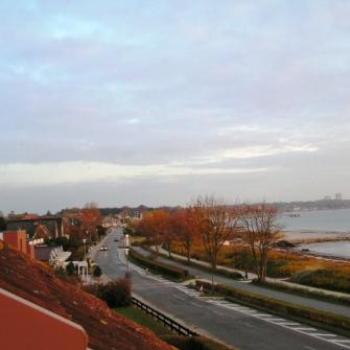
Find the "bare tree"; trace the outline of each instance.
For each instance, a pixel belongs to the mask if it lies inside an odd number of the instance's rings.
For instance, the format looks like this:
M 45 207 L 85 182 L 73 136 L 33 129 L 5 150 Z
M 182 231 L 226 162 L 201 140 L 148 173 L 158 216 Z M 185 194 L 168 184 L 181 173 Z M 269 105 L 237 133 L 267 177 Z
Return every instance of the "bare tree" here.
M 280 228 L 276 223 L 277 213 L 277 209 L 264 203 L 259 205 L 246 205 L 241 207 L 240 214 L 240 221 L 242 228 L 242 239 L 248 244 L 254 261 L 255 269 L 259 281 L 264 281 L 266 277 L 269 252 L 273 244 L 281 237 Z
M 171 221 L 171 225 L 175 238 L 181 245 L 184 251 L 187 258 L 187 262 L 190 263 L 191 257 L 192 248 L 194 239 L 198 234 L 198 228 L 196 224 L 195 215 L 195 211 L 190 207 L 185 209 L 180 210 L 172 214 Z
M 213 270 L 215 270 L 217 266 L 217 258 L 219 253 L 225 242 L 230 240 L 236 235 L 238 224 L 238 213 L 232 206 L 230 207 L 219 201 L 212 196 L 198 199 L 194 207 L 196 213 L 199 230 L 199 234 L 202 240 L 204 248 L 210 263 Z

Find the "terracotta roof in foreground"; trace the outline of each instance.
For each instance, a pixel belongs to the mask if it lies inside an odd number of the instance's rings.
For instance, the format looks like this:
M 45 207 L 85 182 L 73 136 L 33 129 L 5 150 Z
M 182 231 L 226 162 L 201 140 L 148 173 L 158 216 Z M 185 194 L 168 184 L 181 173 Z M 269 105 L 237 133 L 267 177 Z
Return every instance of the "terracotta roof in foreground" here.
M 110 310 L 106 304 L 92 295 L 83 291 L 78 283 L 74 284 L 56 276 L 48 266 L 33 260 L 9 248 L 0 249 L 0 287 L 60 315 L 81 325 L 89 335 L 89 347 L 95 350 L 169 350 L 174 349 L 159 339 L 149 330 L 130 321 Z

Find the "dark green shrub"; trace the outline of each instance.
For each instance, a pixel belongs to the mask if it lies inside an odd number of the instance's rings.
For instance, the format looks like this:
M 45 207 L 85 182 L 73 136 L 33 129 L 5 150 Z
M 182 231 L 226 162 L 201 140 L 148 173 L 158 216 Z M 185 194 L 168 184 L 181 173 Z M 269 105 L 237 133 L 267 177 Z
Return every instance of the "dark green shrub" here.
M 233 350 L 233 348 L 221 344 L 202 336 L 189 337 L 181 336 L 177 336 L 166 336 L 162 337 L 163 340 L 181 350 Z
M 204 265 L 196 262 L 192 260 L 189 262 L 183 260 L 175 256 L 173 256 L 169 258 L 166 254 L 162 253 L 160 253 L 161 256 L 166 258 L 170 260 L 176 261 L 186 265 L 195 267 L 204 271 L 211 272 L 212 272 L 212 268 L 209 266 Z M 220 268 L 217 268 L 215 271 L 216 274 L 219 274 L 236 280 L 240 280 L 243 279 L 243 275 L 239 272 L 233 271 L 232 272 L 228 270 Z M 151 253 L 151 255 L 149 259 L 153 260 L 156 255 L 156 254 L 153 249 L 148 248 L 148 249 L 144 247 L 144 249 L 145 249 Z M 186 269 L 187 273 L 189 272 Z
M 104 284 L 96 285 L 86 288 L 87 291 L 94 294 L 98 297 L 106 302 L 109 307 L 114 308 L 118 307 L 127 306 L 131 304 L 131 285 L 129 279 L 120 279 L 115 281 Z
M 93 268 L 93 276 L 98 278 L 99 277 L 102 275 L 102 269 L 97 265 L 96 264 Z
M 67 264 L 66 269 L 67 275 L 70 276 L 74 275 L 75 271 L 75 267 L 72 261 L 71 261 Z
M 130 249 L 129 254 L 129 258 L 139 264 L 147 268 L 156 273 L 163 274 L 175 279 L 181 280 L 186 279 L 189 275 L 188 270 L 175 267 L 175 266 L 170 265 L 159 262 L 154 258 L 150 258 L 146 257 L 132 249 Z
M 278 278 L 289 277 L 290 275 L 286 269 L 284 269 L 282 268 L 288 266 L 288 262 L 285 260 L 269 260 L 267 263 L 267 276 L 274 278 Z

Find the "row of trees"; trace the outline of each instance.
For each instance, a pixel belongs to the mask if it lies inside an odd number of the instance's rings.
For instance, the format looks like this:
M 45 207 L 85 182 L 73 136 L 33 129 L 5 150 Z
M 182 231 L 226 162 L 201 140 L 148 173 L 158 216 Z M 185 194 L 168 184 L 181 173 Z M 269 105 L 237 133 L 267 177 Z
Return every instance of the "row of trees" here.
M 192 206 L 171 212 L 162 210 L 150 212 L 140 221 L 136 228 L 138 233 L 147 237 L 155 245 L 157 250 L 163 245 L 171 257 L 172 245 L 175 241 L 181 244 L 189 262 L 190 262 L 194 240 L 200 241 L 213 270 L 217 267 L 218 256 L 225 243 L 239 238 L 247 244 L 253 259 L 256 273 L 260 281 L 265 280 L 269 249 L 280 238 L 280 229 L 276 222 L 277 210 L 273 207 L 266 204 L 252 205 L 228 206 L 212 197 L 199 198 Z

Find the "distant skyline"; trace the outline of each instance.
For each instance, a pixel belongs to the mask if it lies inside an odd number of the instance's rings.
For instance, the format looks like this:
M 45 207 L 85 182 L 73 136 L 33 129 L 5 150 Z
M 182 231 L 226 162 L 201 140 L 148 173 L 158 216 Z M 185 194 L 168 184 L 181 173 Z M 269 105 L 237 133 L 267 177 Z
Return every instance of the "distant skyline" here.
M 14 211 L 51 211 L 95 201 L 102 207 L 147 205 L 152 206 L 186 204 L 199 195 L 214 194 L 229 201 L 282 201 L 318 199 L 341 192 L 344 198 L 350 198 L 350 44 L 350 2 L 346 0 L 308 0 L 210 1 L 190 2 L 185 0 L 117 1 L 86 2 L 81 0 L 66 1 L 2 0 L 0 4 L 0 100 L 1 108 L 0 167 L 0 210 L 4 212 Z

